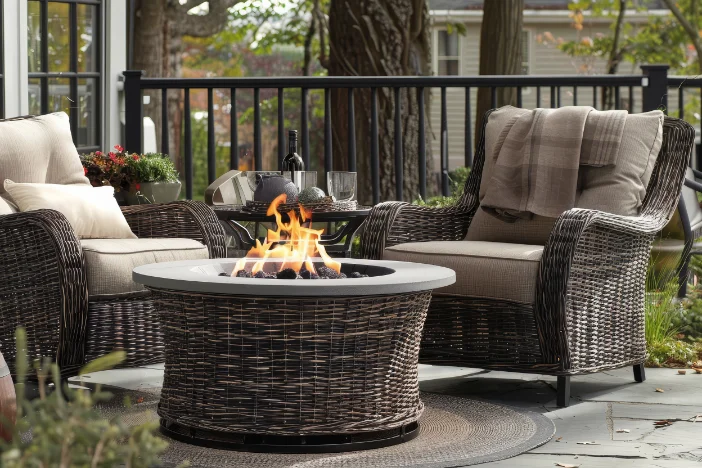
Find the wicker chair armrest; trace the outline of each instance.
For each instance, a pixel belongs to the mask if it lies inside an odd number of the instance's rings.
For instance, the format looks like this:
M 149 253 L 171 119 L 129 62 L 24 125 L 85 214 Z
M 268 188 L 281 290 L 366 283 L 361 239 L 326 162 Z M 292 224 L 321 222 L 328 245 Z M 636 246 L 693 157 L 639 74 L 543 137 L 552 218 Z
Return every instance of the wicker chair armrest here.
M 361 239 L 361 251 L 363 258 L 374 259 L 382 259 L 383 252 L 386 247 L 409 242 L 423 242 L 445 240 L 459 240 L 464 237 L 474 211 L 471 201 L 473 197 L 465 196 L 461 203 L 451 207 L 441 208 L 413 205 L 403 202 L 387 202 L 376 205 L 365 222 Z
M 221 258 L 226 256 L 225 234 L 222 226 L 214 213 L 205 203 L 196 201 L 176 201 L 171 203 L 155 204 L 150 204 L 122 207 L 122 211 L 130 227 L 136 236 L 140 238 L 187 238 L 200 241 L 207 246 L 211 258 Z
M 556 223 L 546 244 L 540 266 L 535 314 L 544 358 L 549 363 L 558 363 L 563 372 L 597 370 L 627 363 L 640 363 L 645 356 L 645 340 L 643 331 L 645 282 L 651 244 L 656 234 L 666 223 L 666 218 L 651 216 L 621 216 L 594 210 L 572 209 L 563 214 Z
M 0 216 L 0 237 L 3 241 L 0 251 L 0 348 L 14 372 L 15 353 L 14 332 L 19 325 L 26 328 L 30 359 L 46 356 L 55 359 L 61 367 L 62 373 L 69 375 L 83 365 L 88 303 L 88 289 L 81 246 L 71 226 L 63 214 L 53 210 L 38 210 Z

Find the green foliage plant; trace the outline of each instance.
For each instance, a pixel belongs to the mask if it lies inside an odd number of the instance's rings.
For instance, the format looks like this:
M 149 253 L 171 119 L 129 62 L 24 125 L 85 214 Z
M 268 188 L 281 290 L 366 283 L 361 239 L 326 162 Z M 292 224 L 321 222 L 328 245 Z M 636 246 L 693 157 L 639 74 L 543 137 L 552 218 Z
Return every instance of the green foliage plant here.
M 144 468 L 156 465 L 160 455 L 169 444 L 155 434 L 158 424 L 153 422 L 131 427 L 123 423 L 118 416 L 107 420 L 96 411 L 95 405 L 110 399 L 112 395 L 101 390 L 99 386 L 93 391 L 63 387 L 57 384 L 52 392 L 48 391 L 47 381 L 60 382 L 59 366 L 47 359 L 34 363 L 39 385 L 39 398 L 30 401 L 24 397 L 26 377 L 30 367 L 26 351 L 27 342 L 25 329 L 19 328 L 16 333 L 17 356 L 16 360 L 17 380 L 15 387 L 17 396 L 17 423 L 13 427 L 7 419 L 0 422 L 11 427 L 13 436 L 9 442 L 0 441 L 0 465 L 5 468 L 55 467 L 66 468 L 110 468 L 116 466 L 131 468 Z M 81 374 L 110 369 L 125 359 L 125 352 L 118 351 L 94 360 L 81 370 Z
M 132 170 L 136 183 L 159 182 L 178 182 L 178 173 L 175 168 L 173 161 L 166 155 L 159 153 L 148 153 L 140 156 L 134 155 L 126 160 L 126 166 Z
M 461 167 L 449 172 L 449 180 L 450 196 L 436 196 L 427 198 L 427 200 L 423 200 L 421 196 L 412 202 L 413 204 L 421 206 L 426 206 L 438 208 L 443 208 L 455 205 L 462 195 L 467 179 L 470 174 L 471 168 L 467 167 Z

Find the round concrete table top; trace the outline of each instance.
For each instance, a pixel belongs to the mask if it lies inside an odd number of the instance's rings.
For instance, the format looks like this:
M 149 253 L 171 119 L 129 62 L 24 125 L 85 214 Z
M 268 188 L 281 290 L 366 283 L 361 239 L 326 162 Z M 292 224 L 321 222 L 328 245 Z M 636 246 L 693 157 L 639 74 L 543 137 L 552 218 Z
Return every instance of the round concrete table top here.
M 387 295 L 431 290 L 454 284 L 456 276 L 453 270 L 443 267 L 431 265 L 405 262 L 350 259 L 342 259 L 342 271 L 355 271 L 371 274 L 366 278 L 324 279 L 312 280 L 296 279 L 292 280 L 247 278 L 220 276 L 221 272 L 230 274 L 237 260 L 224 258 L 181 261 L 150 264 L 137 267 L 133 269 L 133 280 L 152 288 L 194 292 L 235 295 L 300 297 L 359 296 Z

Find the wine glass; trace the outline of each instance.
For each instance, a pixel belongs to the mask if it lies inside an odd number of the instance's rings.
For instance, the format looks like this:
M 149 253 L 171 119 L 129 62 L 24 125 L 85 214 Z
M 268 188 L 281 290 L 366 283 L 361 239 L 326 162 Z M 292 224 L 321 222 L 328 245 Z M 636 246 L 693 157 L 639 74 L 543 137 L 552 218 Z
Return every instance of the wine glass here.
M 333 171 L 327 172 L 327 184 L 328 194 L 333 197 L 338 201 L 346 201 L 353 200 L 356 194 L 357 172 Z

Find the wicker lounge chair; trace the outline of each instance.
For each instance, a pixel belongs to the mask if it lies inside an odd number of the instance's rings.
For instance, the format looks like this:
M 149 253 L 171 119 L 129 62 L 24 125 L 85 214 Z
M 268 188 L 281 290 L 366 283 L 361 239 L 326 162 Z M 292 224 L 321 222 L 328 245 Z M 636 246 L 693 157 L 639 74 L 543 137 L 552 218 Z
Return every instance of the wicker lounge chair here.
M 650 171 L 650 179 L 635 216 L 623 216 L 593 209 L 571 209 L 555 220 L 537 220 L 525 227 L 510 241 L 501 230 L 491 230 L 496 237 L 494 242 L 465 240 L 471 223 L 488 223 L 479 209 L 479 196 L 485 161 L 487 124 L 494 109 L 486 115 L 473 169 L 457 204 L 449 208 L 433 208 L 398 202 L 383 203 L 375 207 L 366 223 L 361 242 L 363 257 L 416 261 L 453 267 L 457 272 L 457 286 L 434 291 L 424 330 L 420 353 L 420 362 L 442 365 L 460 365 L 497 370 L 558 375 L 557 404 L 567 407 L 570 395 L 570 376 L 633 365 L 636 381 L 643 381 L 646 352 L 644 325 L 645 276 L 652 240 L 669 220 L 676 208 L 694 140 L 694 129 L 684 121 L 666 117 L 663 123 L 661 151 Z M 540 233 L 544 235 L 542 244 L 536 241 Z
M 171 203 L 124 207 L 122 211 L 131 229 L 138 239 L 79 239 L 64 215 L 54 210 L 38 210 L 0 215 L 0 349 L 13 370 L 15 351 L 14 339 L 15 327 L 26 327 L 30 359 L 45 356 L 55 359 L 60 365 L 64 376 L 70 376 L 86 362 L 115 349 L 124 349 L 128 354 L 123 366 L 132 366 L 163 361 L 163 340 L 159 322 L 149 292 L 131 280 L 131 269 L 141 264 L 169 260 L 224 257 L 225 247 L 224 232 L 214 214 L 203 202 L 179 201 Z M 69 131 L 57 131 L 44 142 L 59 139 L 63 146 L 61 158 L 69 158 L 72 168 L 78 167 L 80 174 L 69 177 L 83 177 L 82 170 Z M 0 165 L 0 178 L 5 179 L 11 173 L 15 182 L 65 183 L 57 174 L 61 169 L 28 176 L 28 181 L 17 177 L 20 171 Z M 32 152 L 25 149 L 16 153 L 17 164 L 23 164 L 28 174 L 32 172 Z M 0 162 L 12 160 L 15 142 L 9 145 L 0 148 Z M 1 121 L 0 126 L 0 143 L 10 133 L 5 126 L 14 122 Z M 43 137 L 38 130 L 31 139 L 41 144 Z M 57 161 L 52 160 L 48 167 L 56 169 Z

